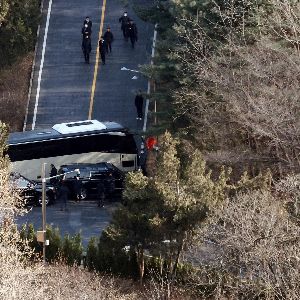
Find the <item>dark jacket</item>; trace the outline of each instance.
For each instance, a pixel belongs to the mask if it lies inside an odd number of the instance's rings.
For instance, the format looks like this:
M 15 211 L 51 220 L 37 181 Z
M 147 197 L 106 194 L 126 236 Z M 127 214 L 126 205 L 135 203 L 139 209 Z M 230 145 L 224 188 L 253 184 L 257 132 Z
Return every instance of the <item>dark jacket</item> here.
M 122 30 L 126 28 L 125 27 L 129 24 L 129 22 L 131 19 L 127 16 L 123 16 L 119 18 L 119 22 L 121 22 L 121 28 Z
M 81 32 L 82 32 L 83 39 L 88 38 L 86 37 L 90 38 L 91 36 L 91 34 L 92 32 L 90 27 L 83 27 Z
M 73 182 L 73 190 L 75 194 L 79 194 L 81 192 L 82 186 L 82 181 L 79 179 L 75 178 L 75 180 Z
M 129 23 L 127 27 L 127 32 L 129 37 L 135 39 L 137 42 L 138 37 L 138 33 L 137 28 L 135 23 L 131 23 L 131 24 Z
M 82 44 L 82 50 L 87 53 L 90 53 L 92 49 L 91 46 L 91 40 L 88 36 L 87 38 L 83 39 Z
M 67 202 L 69 190 L 65 184 L 63 183 L 60 187 L 58 193 L 58 197 L 59 201 L 66 202 Z
M 85 19 L 83 25 L 87 24 L 88 26 L 88 28 L 90 28 L 91 31 L 92 26 L 92 22 L 90 19 L 88 23 Z
M 104 35 L 104 38 L 105 42 L 110 43 L 112 43 L 114 39 L 112 32 L 108 31 L 106 31 Z
M 143 105 L 143 101 L 144 99 L 142 95 L 136 95 L 135 100 L 135 106 L 138 107 L 142 107 Z
M 50 177 L 58 176 L 57 175 L 57 168 L 56 170 L 55 166 L 53 166 L 50 171 Z M 50 181 L 51 184 L 56 184 L 58 180 L 58 178 L 51 178 Z
M 106 44 L 105 40 L 100 40 L 99 43 L 99 48 L 100 54 L 104 54 L 105 56 L 106 50 Z

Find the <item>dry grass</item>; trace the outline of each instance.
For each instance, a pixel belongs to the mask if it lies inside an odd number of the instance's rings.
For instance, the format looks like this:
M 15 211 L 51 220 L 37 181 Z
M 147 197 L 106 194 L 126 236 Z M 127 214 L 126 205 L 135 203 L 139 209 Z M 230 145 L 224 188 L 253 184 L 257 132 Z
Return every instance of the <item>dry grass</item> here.
M 13 65 L 8 67 L 0 72 L 0 120 L 5 123 L 9 125 L 10 131 L 21 131 L 22 129 L 27 105 L 27 101 L 28 89 L 32 65 L 33 57 L 33 53 L 29 53 L 29 54 L 20 59 L 18 62 Z

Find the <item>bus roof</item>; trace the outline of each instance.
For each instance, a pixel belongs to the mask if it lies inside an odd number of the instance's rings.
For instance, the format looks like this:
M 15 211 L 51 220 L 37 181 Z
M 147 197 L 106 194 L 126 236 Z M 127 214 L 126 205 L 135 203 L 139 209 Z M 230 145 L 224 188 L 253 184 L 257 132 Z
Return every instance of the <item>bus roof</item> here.
M 127 129 L 118 123 L 109 121 L 105 122 L 100 122 L 96 120 L 85 120 L 87 121 L 82 121 L 66 123 L 56 124 L 51 128 L 21 132 L 15 132 L 10 134 L 8 138 L 8 145 L 30 142 L 36 142 L 46 140 L 56 139 L 58 138 L 85 135 L 85 133 L 106 133 L 127 132 Z

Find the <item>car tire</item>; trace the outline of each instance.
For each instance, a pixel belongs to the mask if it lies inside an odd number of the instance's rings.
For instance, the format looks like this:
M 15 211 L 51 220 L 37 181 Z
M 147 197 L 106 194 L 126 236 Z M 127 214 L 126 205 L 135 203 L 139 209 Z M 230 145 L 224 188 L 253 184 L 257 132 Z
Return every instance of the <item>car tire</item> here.
M 51 201 L 51 200 L 49 196 L 49 195 L 46 194 L 45 201 L 47 207 L 50 203 Z M 42 194 L 41 194 L 38 199 L 38 205 L 41 206 L 42 206 Z
M 81 188 L 80 195 L 80 199 L 78 200 L 86 200 L 87 198 L 87 189 L 85 188 Z

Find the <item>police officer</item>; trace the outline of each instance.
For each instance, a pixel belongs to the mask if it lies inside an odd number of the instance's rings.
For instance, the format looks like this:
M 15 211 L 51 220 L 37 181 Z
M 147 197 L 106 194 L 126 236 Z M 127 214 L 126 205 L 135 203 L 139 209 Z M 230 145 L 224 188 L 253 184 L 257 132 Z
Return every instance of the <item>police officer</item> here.
M 123 35 L 126 40 L 128 39 L 127 27 L 129 23 L 130 19 L 128 16 L 127 12 L 124 12 L 123 16 L 119 18 L 119 23 L 121 23 L 121 30 L 123 31 Z
M 66 184 L 65 179 L 63 179 L 60 186 L 58 193 L 58 199 L 61 204 L 61 210 L 67 210 L 67 203 L 69 190 Z
M 105 186 L 103 180 L 100 180 L 97 185 L 97 193 L 98 203 L 98 207 L 102 207 L 104 206 L 105 196 Z
M 111 31 L 110 27 L 107 27 L 107 30 L 104 35 L 104 39 L 106 44 L 106 53 L 108 53 L 108 51 L 112 52 L 112 48 L 111 45 L 114 39 L 114 37 Z
M 91 31 L 92 26 L 92 22 L 89 17 L 90 16 L 87 16 L 84 21 L 83 24 L 83 25 L 87 24 Z
M 74 177 L 73 185 L 73 189 L 76 199 L 75 199 L 78 203 L 81 199 L 82 183 L 82 181 L 80 179 L 80 175 L 78 175 Z
M 82 43 L 82 50 L 84 55 L 85 61 L 88 65 L 89 63 L 90 53 L 92 48 L 91 47 L 91 40 L 89 36 L 87 35 L 86 35 L 83 40 Z
M 103 65 L 105 65 L 105 61 L 106 49 L 107 45 L 106 47 L 106 43 L 103 36 L 101 36 L 99 43 L 99 50 L 101 58 Z
M 138 34 L 136 24 L 132 21 L 134 20 L 130 20 L 128 25 L 127 28 L 128 35 L 130 39 L 132 47 L 133 49 L 136 41 L 137 43 L 138 38 Z
M 113 198 L 115 190 L 115 178 L 114 178 L 112 173 L 109 173 L 106 179 L 105 186 L 106 193 L 106 197 L 111 201 L 113 200 Z
M 81 32 L 82 32 L 82 37 L 84 41 L 86 38 L 91 38 L 91 33 L 92 33 L 91 29 L 88 24 L 84 24 L 84 25 Z
M 143 105 L 144 99 L 142 95 L 142 91 L 140 90 L 139 90 L 135 98 L 135 105 L 136 107 L 137 115 L 136 119 L 138 120 L 142 120 L 143 116 Z
M 56 185 L 58 180 L 57 177 L 54 176 L 57 176 L 57 171 L 56 167 L 52 164 L 49 166 L 51 167 L 50 174 L 49 173 L 50 177 L 54 177 L 55 178 L 50 178 L 50 184 L 54 185 L 54 186 Z

